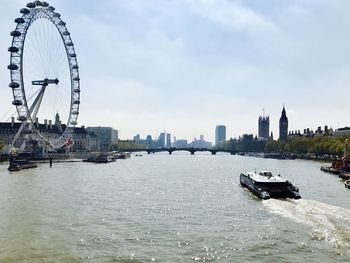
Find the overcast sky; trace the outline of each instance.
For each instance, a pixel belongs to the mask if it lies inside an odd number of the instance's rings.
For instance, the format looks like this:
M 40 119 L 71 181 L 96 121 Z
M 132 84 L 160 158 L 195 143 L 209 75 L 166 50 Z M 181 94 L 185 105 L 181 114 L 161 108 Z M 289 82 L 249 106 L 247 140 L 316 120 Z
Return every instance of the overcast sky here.
M 214 140 L 215 125 L 226 124 L 228 137 L 236 137 L 244 133 L 257 133 L 257 120 L 263 109 L 270 118 L 270 128 L 278 138 L 278 123 L 282 108 L 285 103 L 291 130 L 328 125 L 334 128 L 349 126 L 350 46 L 350 1 L 345 0 L 124 0 L 74 1 L 56 0 L 50 2 L 62 16 L 71 34 L 78 57 L 81 80 L 81 105 L 79 125 L 92 126 L 110 126 L 119 130 L 121 139 L 131 138 L 138 133 L 143 137 L 150 133 L 153 137 L 165 130 L 178 138 L 192 139 L 202 134 L 210 141 Z M 0 55 L 1 59 L 0 76 L 0 117 L 3 122 L 14 108 L 11 104 L 12 94 L 8 85 L 10 77 L 7 68 L 9 57 L 7 49 L 11 41 L 10 33 L 15 27 L 14 20 L 28 1 L 2 0 L 0 12 Z

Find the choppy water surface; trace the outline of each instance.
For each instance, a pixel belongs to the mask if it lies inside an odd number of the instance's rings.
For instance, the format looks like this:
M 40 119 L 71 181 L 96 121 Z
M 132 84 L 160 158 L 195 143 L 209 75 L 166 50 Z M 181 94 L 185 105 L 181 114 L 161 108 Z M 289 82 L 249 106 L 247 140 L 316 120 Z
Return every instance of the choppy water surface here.
M 6 170 L 7 164 L 0 164 L 0 262 L 208 262 L 212 261 L 231 262 L 325 262 L 350 262 L 350 191 L 333 175 L 322 173 L 319 169 L 321 163 L 295 160 L 273 160 L 227 155 L 189 155 L 182 153 L 170 155 L 145 155 L 107 164 L 69 163 L 54 164 L 52 169 L 45 163 L 35 169 L 11 173 Z M 259 200 L 239 186 L 239 172 L 263 169 L 278 173 L 289 179 L 300 188 L 302 200 Z

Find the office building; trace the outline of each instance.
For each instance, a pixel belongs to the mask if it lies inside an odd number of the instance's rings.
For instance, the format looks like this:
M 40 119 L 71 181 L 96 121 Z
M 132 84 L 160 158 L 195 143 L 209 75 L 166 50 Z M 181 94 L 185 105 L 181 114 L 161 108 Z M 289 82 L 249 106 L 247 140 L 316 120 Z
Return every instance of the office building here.
M 165 133 L 160 133 L 159 138 L 158 136 L 157 147 L 160 148 L 170 148 L 171 146 L 171 135 L 168 133 L 163 132 Z
M 223 125 L 217 125 L 215 131 L 215 144 L 216 146 L 225 142 L 226 140 L 226 127 Z

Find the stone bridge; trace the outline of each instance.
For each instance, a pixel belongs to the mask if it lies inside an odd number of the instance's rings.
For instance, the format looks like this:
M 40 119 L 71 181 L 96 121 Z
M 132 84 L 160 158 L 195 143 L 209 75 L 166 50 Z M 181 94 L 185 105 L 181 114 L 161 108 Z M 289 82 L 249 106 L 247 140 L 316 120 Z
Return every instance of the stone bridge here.
M 237 151 L 233 150 L 219 149 L 199 148 L 176 148 L 173 147 L 169 148 L 159 148 L 139 149 L 124 149 L 119 151 L 126 152 L 146 152 L 149 154 L 159 152 L 167 152 L 170 154 L 171 154 L 176 151 L 187 151 L 191 153 L 191 155 L 194 155 L 196 151 L 197 152 L 209 152 L 213 155 L 216 155 L 217 152 L 231 153 L 229 154 L 233 155 L 237 153 Z

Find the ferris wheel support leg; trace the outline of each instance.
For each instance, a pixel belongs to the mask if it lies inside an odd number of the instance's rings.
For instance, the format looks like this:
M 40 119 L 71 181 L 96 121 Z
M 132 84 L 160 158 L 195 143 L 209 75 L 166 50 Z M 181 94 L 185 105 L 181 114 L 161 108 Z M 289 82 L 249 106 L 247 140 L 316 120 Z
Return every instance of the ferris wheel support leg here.
M 21 125 L 14 137 L 14 138 L 11 144 L 9 145 L 8 146 L 7 151 L 6 151 L 8 154 L 11 153 L 13 147 L 15 143 L 19 137 L 23 129 L 26 124 L 25 120 Z
M 31 120 L 35 119 L 39 110 L 40 105 L 45 91 L 45 87 L 44 85 L 33 103 L 27 115 L 27 120 L 29 116 Z M 19 137 L 24 128 L 28 123 L 29 122 L 23 121 L 21 125 L 14 138 L 12 144 L 10 144 L 7 150 L 7 153 L 10 153 L 12 150 L 13 146 Z M 25 149 L 26 143 L 27 138 L 28 140 L 28 135 L 26 135 L 23 141 L 21 147 L 20 145 L 20 150 L 22 151 Z M 29 129 L 31 129 L 33 124 L 32 120 L 29 125 Z M 33 111 L 34 111 L 34 114 L 30 117 Z
M 31 130 L 33 126 L 33 119 L 34 121 L 37 115 L 43 98 L 46 87 L 46 85 L 43 85 L 42 88 L 39 93 L 32 105 L 28 113 L 29 117 L 28 115 L 27 118 L 30 117 L 31 122 L 29 124 L 29 130 Z M 28 134 L 26 134 L 24 139 L 20 148 L 20 151 L 24 151 L 24 150 L 26 146 L 26 141 L 27 141 L 29 137 Z M 33 110 L 34 112 L 32 116 L 32 114 Z
M 31 121 L 32 120 L 29 127 L 31 129 L 33 125 L 33 119 L 34 121 L 37 115 L 43 98 L 46 87 L 46 86 L 43 85 L 41 90 L 33 103 L 28 113 L 29 117 L 28 115 L 27 118 L 30 117 Z M 33 110 L 34 112 L 32 116 L 32 114 Z

